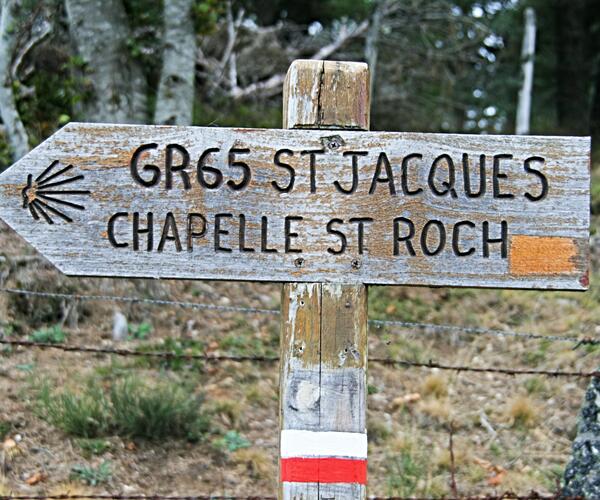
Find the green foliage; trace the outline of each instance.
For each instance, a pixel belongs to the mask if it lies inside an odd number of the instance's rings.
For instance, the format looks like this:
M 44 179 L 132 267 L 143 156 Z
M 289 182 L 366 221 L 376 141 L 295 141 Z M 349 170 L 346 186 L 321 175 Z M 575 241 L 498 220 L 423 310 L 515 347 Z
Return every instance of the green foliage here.
M 195 441 L 208 429 L 208 422 L 200 413 L 202 400 L 197 398 L 191 398 L 180 388 L 174 384 L 160 384 L 154 387 L 146 386 L 134 378 L 129 378 L 112 386 L 110 394 L 112 424 L 119 435 L 126 435 L 133 438 L 153 439 L 172 438 L 184 438 Z
M 202 400 L 198 398 L 192 398 L 177 385 L 173 383 L 160 383 L 152 386 L 143 383 L 137 379 L 130 377 L 115 383 L 108 390 L 92 382 L 88 383 L 81 391 L 75 392 L 68 389 L 57 393 L 50 390 L 48 384 L 43 385 L 39 395 L 39 406 L 40 414 L 56 427 L 69 435 L 85 438 L 98 438 L 114 434 L 131 438 L 149 439 L 183 438 L 193 441 L 199 440 L 208 428 L 208 422 L 201 412 Z
M 213 31 L 220 16 L 224 14 L 225 10 L 225 3 L 221 0 L 196 0 L 192 7 L 192 13 L 196 32 L 200 34 L 207 34 Z
M 149 336 L 152 331 L 152 325 L 147 322 L 141 322 L 143 323 L 133 325 L 129 323 L 128 328 L 129 334 L 132 339 L 145 340 Z
M 591 213 L 594 215 L 600 215 L 600 169 L 598 167 L 592 171 L 591 197 Z
M 63 343 L 66 339 L 66 335 L 60 326 L 56 325 L 48 328 L 44 328 L 34 331 L 30 336 L 30 340 L 35 342 L 46 343 Z
M 215 98 L 210 101 L 201 101 L 197 99 L 194 106 L 194 113 L 193 120 L 194 124 L 203 126 L 238 127 L 240 126 L 258 128 L 281 128 L 282 116 L 281 103 L 277 101 L 273 102 L 262 100 L 245 102 L 219 98 Z
M 376 394 L 380 391 L 379 390 L 376 385 L 368 384 L 367 389 L 367 394 L 370 395 Z
M 79 103 L 92 97 L 92 89 L 84 74 L 85 62 L 80 56 L 70 56 L 52 46 L 40 48 L 36 56 L 40 61 L 27 84 L 36 91 L 26 99 L 18 99 L 17 103 L 21 118 L 26 126 L 32 143 L 37 144 L 55 132 L 57 128 L 69 122 L 75 113 L 75 108 Z
M 131 56 L 141 62 L 144 69 L 149 77 L 157 79 L 157 73 L 160 69 L 161 60 L 160 55 L 162 47 L 162 42 L 160 36 L 164 24 L 163 17 L 163 1 L 147 0 L 124 0 L 123 4 L 127 13 L 130 27 L 130 36 L 127 40 L 127 48 Z
M 12 422 L 5 420 L 0 420 L 0 440 L 2 440 L 11 432 L 12 428 Z
M 95 486 L 109 481 L 112 476 L 111 466 L 109 461 L 105 461 L 96 467 L 84 465 L 77 465 L 72 468 L 71 479 L 79 480 L 91 486 Z
M 408 299 L 398 294 L 391 287 L 373 287 L 369 293 L 369 312 L 373 314 L 373 319 L 379 319 L 392 316 L 396 319 L 404 321 L 422 321 L 431 313 L 432 305 L 425 302 L 418 297 Z
M 27 372 L 28 373 L 32 373 L 35 367 L 35 364 L 31 363 L 26 363 L 24 364 L 19 364 L 15 366 L 15 368 L 21 371 Z
M 177 339 L 168 337 L 163 339 L 159 342 L 137 347 L 138 352 L 156 352 L 154 351 L 169 352 L 175 355 L 171 358 L 141 358 L 137 361 L 137 365 L 141 367 L 158 367 L 165 369 L 177 371 L 187 369 L 197 371 L 203 367 L 204 363 L 199 360 L 192 360 L 184 359 L 177 356 L 200 354 L 204 353 L 205 347 L 203 343 L 190 339 L 181 338 Z
M 547 357 L 547 352 L 551 346 L 551 342 L 547 340 L 542 340 L 538 342 L 536 348 L 525 351 L 523 355 L 523 358 L 526 363 L 530 365 L 535 366 L 539 364 L 544 361 Z
M 251 445 L 250 441 L 236 431 L 232 430 L 227 432 L 221 437 L 213 441 L 213 446 L 217 451 L 222 452 L 229 452 L 231 453 L 241 449 L 250 447 Z
M 386 469 L 386 475 L 387 491 L 388 495 L 401 496 L 403 497 L 415 494 L 419 480 L 427 475 L 427 467 L 425 462 L 410 451 L 403 449 L 397 454 L 387 457 L 385 469 Z
M 4 134 L 0 134 L 0 173 L 1 173 L 12 164 L 12 159 L 10 147 L 8 143 L 7 139 Z
M 544 379 L 540 377 L 531 377 L 526 380 L 524 384 L 525 388 L 529 394 L 539 394 L 544 392 L 547 388 L 546 383 Z
M 111 447 L 110 442 L 104 439 L 92 438 L 82 438 L 75 441 L 84 453 L 84 456 L 89 457 L 93 455 L 101 455 L 108 451 Z
M 489 445 L 489 449 L 493 456 L 497 458 L 501 456 L 502 452 L 502 449 L 498 443 L 494 441 Z
M 67 390 L 57 394 L 52 392 L 49 385 L 44 383 L 39 393 L 39 413 L 53 425 L 69 435 L 86 438 L 93 438 L 107 434 L 109 427 L 109 417 L 107 400 L 103 391 L 98 385 L 90 383 L 82 391 L 78 393 Z

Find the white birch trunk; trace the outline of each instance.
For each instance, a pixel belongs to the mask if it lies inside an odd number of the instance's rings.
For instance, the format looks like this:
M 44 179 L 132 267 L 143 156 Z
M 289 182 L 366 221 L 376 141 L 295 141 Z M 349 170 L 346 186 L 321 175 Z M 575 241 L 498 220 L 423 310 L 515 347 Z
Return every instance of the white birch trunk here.
M 523 81 L 519 96 L 516 125 L 516 134 L 528 134 L 530 129 L 530 120 L 534 66 L 536 28 L 535 13 L 532 7 L 525 9 L 525 27 L 521 54 L 522 62 Z
M 140 63 L 132 59 L 128 53 L 127 42 L 130 32 L 125 10 L 120 0 L 65 0 L 66 8 L 69 21 L 69 29 L 80 55 L 88 65 L 86 75 L 92 82 L 94 93 L 93 98 L 83 104 L 82 112 L 86 121 L 125 123 L 143 123 L 147 117 L 146 81 Z
M 164 20 L 165 24 L 163 58 L 163 62 L 154 120 L 158 124 L 191 125 L 193 116 L 196 46 L 196 36 L 191 11 L 193 0 L 165 0 L 164 7 Z
M 0 115 L 4 124 L 5 132 L 15 161 L 29 152 L 28 136 L 17 109 L 10 69 L 13 56 L 16 46 L 18 33 L 15 29 L 14 11 L 17 5 L 16 0 L 2 0 L 0 18 L 0 73 L 1 77 L 0 86 Z

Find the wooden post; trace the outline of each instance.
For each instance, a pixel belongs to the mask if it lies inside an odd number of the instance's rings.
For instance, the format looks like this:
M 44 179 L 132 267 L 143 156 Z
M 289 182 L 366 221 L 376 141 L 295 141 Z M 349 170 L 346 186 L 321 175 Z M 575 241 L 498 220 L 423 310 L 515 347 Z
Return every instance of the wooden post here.
M 309 283 L 288 283 L 283 286 L 282 299 L 281 372 L 280 383 L 280 499 L 335 499 L 356 500 L 366 498 L 367 452 L 366 411 L 367 323 L 367 294 L 365 285 L 352 285 Z M 369 130 L 369 68 L 363 63 L 297 60 L 289 68 L 284 87 L 283 128 L 342 129 Z M 359 260 L 348 264 L 360 267 Z

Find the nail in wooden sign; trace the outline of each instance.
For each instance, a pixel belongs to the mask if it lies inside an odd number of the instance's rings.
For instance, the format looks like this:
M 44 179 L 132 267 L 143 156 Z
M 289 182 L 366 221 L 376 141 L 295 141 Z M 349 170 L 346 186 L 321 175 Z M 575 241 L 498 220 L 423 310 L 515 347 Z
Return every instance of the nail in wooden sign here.
M 62 129 L 0 176 L 0 217 L 65 273 L 70 275 L 270 281 L 577 289 L 588 287 L 590 138 L 432 134 L 348 131 L 243 129 L 109 125 L 72 123 Z

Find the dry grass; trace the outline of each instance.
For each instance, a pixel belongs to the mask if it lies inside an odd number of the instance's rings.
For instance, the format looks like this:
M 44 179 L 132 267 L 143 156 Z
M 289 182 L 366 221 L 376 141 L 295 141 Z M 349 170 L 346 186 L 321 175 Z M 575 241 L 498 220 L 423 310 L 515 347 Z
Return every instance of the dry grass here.
M 76 497 L 72 500 L 84 500 L 77 497 L 79 495 L 86 497 L 93 494 L 92 490 L 81 482 L 68 482 L 60 483 L 54 486 L 48 491 L 48 495 L 53 496 L 57 496 L 66 495 Z
M 447 447 L 436 447 L 433 453 L 432 459 L 432 463 L 437 469 L 451 471 L 452 461 L 450 451 Z M 457 469 L 467 464 L 471 461 L 471 454 L 466 447 L 455 443 L 453 447 L 454 459 L 454 464 Z
M 7 483 L 6 478 L 2 475 L 0 475 L 0 496 L 9 496 L 12 492 Z
M 442 423 L 448 422 L 450 418 L 451 412 L 451 408 L 450 404 L 447 399 L 429 399 L 420 402 L 417 407 L 419 411 L 437 420 Z
M 271 458 L 264 450 L 256 449 L 246 448 L 235 451 L 232 456 L 232 461 L 242 467 L 243 471 L 255 479 L 265 479 L 276 476 L 275 468 Z
M 211 401 L 209 404 L 209 412 L 218 416 L 223 425 L 232 428 L 243 428 L 245 421 L 244 417 L 245 413 L 245 406 L 242 401 L 225 398 Z
M 530 397 L 520 395 L 514 398 L 507 403 L 506 415 L 511 425 L 517 427 L 532 427 L 537 422 L 538 418 L 539 410 Z
M 432 396 L 436 398 L 442 398 L 448 396 L 448 386 L 447 377 L 441 374 L 437 373 L 433 373 L 426 377 L 421 387 L 421 391 L 424 396 Z

